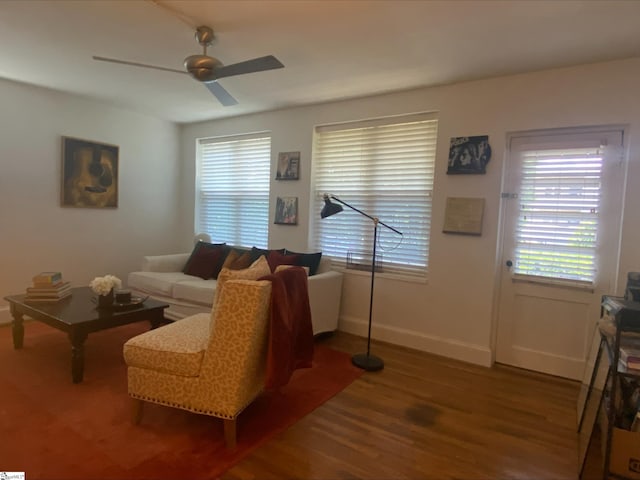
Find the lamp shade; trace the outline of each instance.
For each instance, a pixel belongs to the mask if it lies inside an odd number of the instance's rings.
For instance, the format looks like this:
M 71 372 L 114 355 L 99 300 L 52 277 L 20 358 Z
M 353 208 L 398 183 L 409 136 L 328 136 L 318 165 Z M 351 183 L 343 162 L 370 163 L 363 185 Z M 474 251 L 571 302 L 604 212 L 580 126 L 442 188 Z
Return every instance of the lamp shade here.
M 325 218 L 332 215 L 339 213 L 343 211 L 343 208 L 340 204 L 332 203 L 329 196 L 325 194 L 324 200 L 325 204 L 321 211 L 321 218 Z

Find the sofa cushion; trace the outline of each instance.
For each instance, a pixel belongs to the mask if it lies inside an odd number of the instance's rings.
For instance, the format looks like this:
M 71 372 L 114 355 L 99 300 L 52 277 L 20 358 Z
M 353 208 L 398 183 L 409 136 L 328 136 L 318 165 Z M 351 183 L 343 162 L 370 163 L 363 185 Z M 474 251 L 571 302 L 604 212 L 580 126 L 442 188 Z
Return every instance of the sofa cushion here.
M 232 270 L 239 270 L 247 268 L 251 265 L 251 252 L 244 250 L 240 250 L 234 247 L 229 253 L 226 258 L 221 268 L 228 268 Z
M 172 298 L 184 300 L 204 305 L 211 305 L 213 301 L 214 291 L 216 288 L 217 280 L 213 279 L 201 280 L 203 279 L 187 279 L 181 281 L 174 285 Z
M 216 276 L 216 272 L 221 265 L 222 256 L 224 252 L 219 249 L 211 249 L 201 248 L 191 262 L 189 266 L 185 269 L 184 273 L 190 275 L 199 277 L 205 280 Z
M 217 278 L 221 268 L 229 249 L 224 243 L 220 244 L 213 244 L 206 242 L 199 241 L 195 245 L 193 250 L 182 272 L 189 275 L 197 276 L 204 279 L 213 278 Z
M 302 268 L 305 272 L 308 277 L 309 275 L 309 267 L 304 266 L 290 265 L 278 265 L 273 273 L 278 273 L 285 269 L 297 267 Z
M 130 339 L 124 344 L 123 353 L 127 365 L 187 377 L 194 377 L 199 375 L 203 357 L 209 341 L 210 325 L 210 315 L 206 313 L 200 313 L 171 324 L 146 332 Z
M 254 246 L 251 250 L 251 261 L 252 263 L 256 261 L 259 257 L 265 255 L 263 256 L 267 257 L 271 251 L 276 251 L 283 254 L 285 253 L 285 249 L 284 248 L 280 249 L 262 249 Z
M 233 270 L 226 268 L 221 271 L 218 277 L 213 302 L 213 306 L 211 314 L 212 320 L 215 318 L 215 310 L 225 283 L 230 280 L 257 280 L 263 276 L 271 274 L 271 271 L 268 262 L 264 256 L 260 256 L 249 268 L 241 270 Z
M 271 272 L 275 272 L 276 268 L 280 265 L 295 265 L 298 259 L 298 255 L 287 255 L 274 250 L 271 250 L 267 256 L 267 261 L 271 270 Z
M 312 253 L 296 253 L 286 249 L 286 255 L 297 255 L 298 258 L 294 264 L 300 266 L 309 267 L 309 275 L 311 276 L 316 274 L 322 257 L 322 252 Z
M 187 275 L 181 272 L 155 272 L 140 271 L 136 272 L 131 272 L 128 276 L 127 287 L 151 294 L 158 294 L 171 297 L 173 294 L 173 289 L 176 284 L 182 281 L 194 280 L 195 277 Z

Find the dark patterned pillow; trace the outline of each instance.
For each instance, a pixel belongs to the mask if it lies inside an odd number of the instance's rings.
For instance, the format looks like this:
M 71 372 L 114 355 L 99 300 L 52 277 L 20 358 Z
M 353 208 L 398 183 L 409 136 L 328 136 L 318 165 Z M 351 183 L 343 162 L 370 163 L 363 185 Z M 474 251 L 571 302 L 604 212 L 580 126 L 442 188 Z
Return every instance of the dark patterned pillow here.
M 184 274 L 197 276 L 204 279 L 217 278 L 218 275 L 229 250 L 226 244 L 214 244 L 200 241 L 195 246 L 183 270 Z

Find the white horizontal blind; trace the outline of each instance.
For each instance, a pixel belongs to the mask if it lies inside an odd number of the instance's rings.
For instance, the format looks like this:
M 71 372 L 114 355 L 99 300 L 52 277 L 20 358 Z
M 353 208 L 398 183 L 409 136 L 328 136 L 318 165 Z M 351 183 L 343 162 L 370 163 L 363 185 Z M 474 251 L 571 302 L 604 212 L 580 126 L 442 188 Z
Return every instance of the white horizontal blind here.
M 317 127 L 314 136 L 314 161 L 315 197 L 314 230 L 315 248 L 336 260 L 344 261 L 349 253 L 352 262 L 371 265 L 374 226 L 372 221 L 345 206 L 342 213 L 321 220 L 322 194 L 329 193 L 402 232 L 402 237 L 380 225 L 378 231 L 377 264 L 381 265 L 383 271 L 426 278 L 427 273 L 433 180 L 438 121 L 434 115 L 421 114 L 354 123 Z
M 249 247 L 254 246 L 266 248 L 268 241 L 268 227 L 271 139 L 268 134 L 199 139 L 198 144 L 198 154 L 196 231 L 210 234 L 213 243 L 225 242 L 233 245 Z
M 596 146 L 577 148 L 526 149 L 520 152 L 522 164 L 521 183 L 519 198 L 520 206 L 516 232 L 515 266 L 514 273 L 518 274 L 581 282 L 592 284 L 596 276 L 599 218 L 601 204 L 603 160 L 602 148 Z

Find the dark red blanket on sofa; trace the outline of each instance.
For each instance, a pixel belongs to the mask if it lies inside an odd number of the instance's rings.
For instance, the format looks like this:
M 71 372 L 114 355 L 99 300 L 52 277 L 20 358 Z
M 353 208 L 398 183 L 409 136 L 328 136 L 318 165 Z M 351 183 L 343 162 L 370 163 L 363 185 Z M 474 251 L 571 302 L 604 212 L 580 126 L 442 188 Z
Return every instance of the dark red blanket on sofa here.
M 294 267 L 260 278 L 272 282 L 272 290 L 270 316 L 270 328 L 265 388 L 276 388 L 287 384 L 294 370 L 298 368 L 311 367 L 313 355 L 313 333 L 308 292 L 307 275 L 303 268 Z

